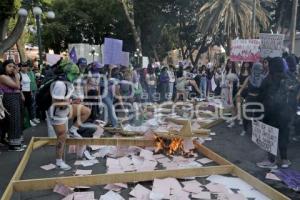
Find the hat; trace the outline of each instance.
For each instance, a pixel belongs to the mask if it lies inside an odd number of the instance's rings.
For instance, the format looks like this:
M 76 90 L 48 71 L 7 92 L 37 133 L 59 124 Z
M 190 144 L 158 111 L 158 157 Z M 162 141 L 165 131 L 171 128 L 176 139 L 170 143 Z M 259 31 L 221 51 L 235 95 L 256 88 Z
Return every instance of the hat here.
M 51 84 L 51 88 L 50 90 L 52 98 L 58 100 L 65 100 L 70 98 L 74 90 L 74 89 L 73 85 L 70 82 L 56 81 Z
M 85 58 L 79 58 L 77 63 L 78 67 L 80 65 L 87 65 L 87 59 Z

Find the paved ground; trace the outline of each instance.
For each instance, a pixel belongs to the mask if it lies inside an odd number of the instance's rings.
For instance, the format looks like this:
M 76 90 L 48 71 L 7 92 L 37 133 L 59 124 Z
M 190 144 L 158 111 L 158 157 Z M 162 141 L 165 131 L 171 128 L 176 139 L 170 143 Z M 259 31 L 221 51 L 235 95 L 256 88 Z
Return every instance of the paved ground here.
M 283 183 L 265 180 L 265 175 L 269 170 L 262 170 L 256 167 L 255 163 L 265 158 L 265 153 L 254 144 L 251 141 L 250 136 L 240 137 L 241 127 L 238 126 L 234 128 L 230 129 L 223 124 L 213 129 L 218 134 L 213 137 L 213 141 L 207 141 L 205 144 L 216 152 L 240 167 L 288 196 L 292 199 L 300 199 L 300 194 L 289 190 Z M 3 193 L 22 157 L 23 153 L 13 152 L 7 152 L 6 148 L 1 146 L 0 151 L 0 197 Z M 55 176 L 59 175 L 57 171 L 49 173 L 45 175 L 42 170 L 32 170 L 44 164 L 54 161 L 54 154 L 52 150 L 48 151 L 50 147 L 43 148 L 38 152 L 34 153 L 26 170 L 23 178 L 44 177 Z M 290 143 L 289 156 L 293 164 L 292 168 L 300 170 L 300 156 L 299 158 L 300 147 L 299 143 Z M 37 127 L 29 129 L 25 131 L 25 140 L 27 144 L 32 136 L 47 136 L 47 131 L 45 125 L 43 124 Z M 21 199 L 37 199 L 25 196 Z M 48 199 L 58 199 L 55 196 L 49 197 L 48 195 Z M 67 159 L 70 160 L 76 160 L 75 156 Z M 97 169 L 100 171 L 92 171 L 97 172 L 103 172 L 103 169 Z M 62 175 L 69 175 L 67 172 Z M 37 198 L 41 200 L 45 198 Z M 20 199 L 16 197 L 13 199 Z M 43 196 L 42 192 L 40 196 Z

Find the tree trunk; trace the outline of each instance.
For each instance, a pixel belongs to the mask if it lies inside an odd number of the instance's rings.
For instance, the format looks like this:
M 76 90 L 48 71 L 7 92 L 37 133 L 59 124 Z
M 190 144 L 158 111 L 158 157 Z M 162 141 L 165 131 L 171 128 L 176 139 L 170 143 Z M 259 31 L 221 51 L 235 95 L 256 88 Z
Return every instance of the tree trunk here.
M 290 32 L 290 37 L 291 43 L 290 52 L 293 53 L 295 52 L 295 44 L 296 30 L 297 18 L 297 14 L 298 0 L 293 0 L 292 18 L 291 22 L 293 23 L 291 23 Z
M 0 22 L 0 42 L 4 40 L 6 36 L 8 27 L 9 19 L 7 18 L 3 18 L 5 19 L 1 19 Z
M 26 59 L 25 50 L 25 46 L 23 38 L 22 37 L 17 41 L 16 45 L 19 53 L 20 58 L 20 62 L 24 62 L 28 59 Z
M 284 16 L 284 12 L 285 6 L 285 4 L 286 6 L 285 1 L 281 1 L 280 12 L 278 22 L 276 24 L 275 33 L 281 33 L 282 29 L 282 24 Z
M 151 47 L 153 48 L 153 52 L 155 60 L 158 61 L 160 60 L 156 49 L 154 45 Z
M 9 49 L 15 44 L 16 44 L 18 40 L 21 36 L 23 32 L 24 28 L 26 24 L 27 17 L 19 16 L 17 23 L 16 23 L 15 27 L 11 33 L 7 38 L 2 41 L 0 41 L 0 54 L 3 53 Z
M 126 0 L 121 0 L 125 13 L 126 16 L 129 22 L 132 29 L 133 34 L 135 42 L 136 48 L 140 50 L 141 54 L 142 52 L 142 46 L 141 41 L 140 34 L 135 24 L 133 16 L 130 16 L 130 12 L 126 4 Z

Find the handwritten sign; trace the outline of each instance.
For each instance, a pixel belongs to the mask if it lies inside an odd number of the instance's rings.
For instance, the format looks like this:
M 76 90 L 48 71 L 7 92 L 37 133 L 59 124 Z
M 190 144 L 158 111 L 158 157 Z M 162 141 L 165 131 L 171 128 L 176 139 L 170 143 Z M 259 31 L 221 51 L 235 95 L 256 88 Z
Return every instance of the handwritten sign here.
M 277 154 L 278 145 L 278 141 L 279 129 L 273 127 L 263 123 L 259 121 L 253 121 L 252 124 L 252 141 L 258 145 L 259 147 L 268 152 L 276 156 Z
M 235 61 L 254 62 L 259 61 L 260 57 L 260 47 L 261 41 L 258 39 L 239 39 L 237 40 L 233 40 L 231 45 L 231 49 L 230 56 L 231 61 Z
M 262 33 L 260 34 L 261 44 L 261 56 L 265 58 L 268 57 L 274 58 L 275 57 L 281 57 L 283 52 L 284 44 L 284 35 L 282 34 L 268 34 Z
M 61 56 L 57 54 L 46 54 L 46 59 L 47 63 L 50 63 L 48 64 L 53 65 L 57 63 L 61 58 Z
M 123 54 L 122 53 L 123 42 L 124 41 L 115 39 L 109 38 L 105 38 L 104 47 L 104 55 L 103 64 L 113 64 L 118 65 L 122 59 Z
M 121 59 L 119 62 L 120 65 L 124 66 L 129 67 L 129 52 L 122 52 L 120 57 Z
M 148 57 L 144 57 L 143 55 L 143 58 L 142 62 L 143 68 L 147 68 L 149 63 L 149 58 Z

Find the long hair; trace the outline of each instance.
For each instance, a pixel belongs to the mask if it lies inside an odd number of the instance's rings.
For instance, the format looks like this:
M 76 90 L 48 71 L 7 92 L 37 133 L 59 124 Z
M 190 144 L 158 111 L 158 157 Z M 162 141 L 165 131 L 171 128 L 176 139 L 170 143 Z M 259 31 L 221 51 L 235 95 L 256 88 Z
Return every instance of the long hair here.
M 231 72 L 236 74 L 236 69 L 235 62 L 233 62 L 229 59 L 228 58 L 227 63 L 225 68 L 226 74 L 228 74 L 230 70 L 229 63 L 231 63 L 232 67 L 231 66 L 232 70 L 233 71 Z
M 247 70 L 248 70 L 248 74 L 252 73 L 251 72 L 252 66 L 253 68 L 253 63 L 252 62 L 243 62 L 240 73 L 242 75 L 246 70 L 246 65 L 245 67 L 246 63 L 250 64 L 249 65 L 249 66 Z
M 13 60 L 11 59 L 7 60 L 5 60 L 0 67 L 0 75 L 6 75 L 6 66 L 13 63 L 14 64 L 15 64 Z

